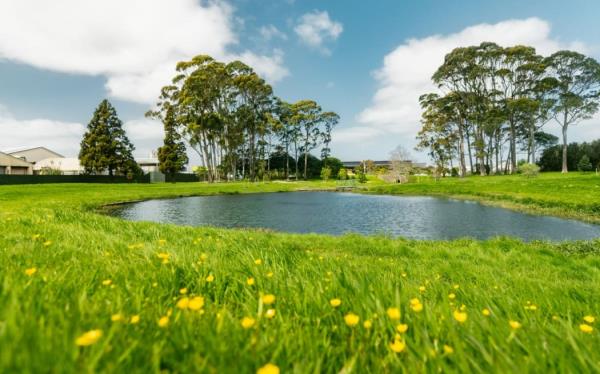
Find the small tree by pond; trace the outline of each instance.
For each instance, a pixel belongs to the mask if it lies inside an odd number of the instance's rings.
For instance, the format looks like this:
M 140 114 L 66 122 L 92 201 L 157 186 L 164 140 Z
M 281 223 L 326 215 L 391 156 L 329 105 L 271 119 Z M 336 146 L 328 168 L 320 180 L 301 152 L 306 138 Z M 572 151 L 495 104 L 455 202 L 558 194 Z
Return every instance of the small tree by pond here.
M 330 168 L 328 167 L 323 167 L 321 170 L 320 176 L 322 180 L 327 181 L 330 177 L 332 172 Z
M 539 165 L 534 164 L 526 163 L 519 166 L 519 170 L 522 175 L 527 177 L 528 178 L 534 178 L 538 176 L 540 169 Z

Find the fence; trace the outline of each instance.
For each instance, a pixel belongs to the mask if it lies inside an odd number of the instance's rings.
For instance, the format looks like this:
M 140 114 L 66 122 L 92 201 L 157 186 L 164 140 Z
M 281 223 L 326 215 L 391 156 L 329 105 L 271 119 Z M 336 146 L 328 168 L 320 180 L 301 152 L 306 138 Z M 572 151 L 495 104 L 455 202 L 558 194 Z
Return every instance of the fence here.
M 0 175 L 0 185 L 25 184 L 37 184 L 60 183 L 150 183 L 150 176 L 146 174 L 146 175 L 137 176 L 131 179 L 124 176 L 92 175 Z

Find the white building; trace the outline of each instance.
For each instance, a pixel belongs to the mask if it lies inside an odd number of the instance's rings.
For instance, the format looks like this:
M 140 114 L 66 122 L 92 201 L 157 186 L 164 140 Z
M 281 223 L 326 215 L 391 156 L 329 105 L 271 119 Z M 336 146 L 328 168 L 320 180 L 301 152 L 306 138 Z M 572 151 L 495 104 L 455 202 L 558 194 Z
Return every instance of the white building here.
M 44 174 L 44 170 L 58 170 L 64 175 L 78 175 L 83 173 L 84 169 L 80 164 L 79 159 L 75 158 L 54 157 L 52 158 L 48 158 L 38 161 L 33 167 L 34 174 Z
M 4 153 L 0 152 L 0 174 L 17 175 L 28 175 L 32 174 L 32 164 L 20 158 L 15 157 L 9 154 Z

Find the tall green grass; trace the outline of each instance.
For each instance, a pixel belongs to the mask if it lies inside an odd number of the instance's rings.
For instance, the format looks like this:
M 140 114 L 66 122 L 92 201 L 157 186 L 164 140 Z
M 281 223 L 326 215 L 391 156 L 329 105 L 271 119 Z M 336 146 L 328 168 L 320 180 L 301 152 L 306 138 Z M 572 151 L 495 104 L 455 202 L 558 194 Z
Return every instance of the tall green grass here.
M 57 185 L 0 187 L 0 372 L 253 372 L 270 362 L 285 372 L 369 372 L 394 371 L 417 372 L 591 372 L 600 370 L 600 338 L 598 322 L 584 322 L 593 329 L 589 334 L 580 330 L 586 316 L 600 317 L 600 242 L 550 244 L 541 242 L 527 243 L 505 237 L 481 242 L 467 239 L 446 242 L 420 241 L 351 235 L 339 237 L 274 233 L 268 231 L 181 227 L 140 222 L 128 222 L 95 213 L 95 209 L 110 202 L 183 195 L 291 190 L 297 188 L 331 188 L 335 183 L 205 185 L 201 184 L 154 185 Z M 176 308 L 182 297 L 205 299 L 201 311 Z M 77 339 L 90 330 L 101 330 L 101 336 L 88 346 L 77 346 Z M 354 327 L 348 326 L 343 317 L 351 312 L 361 319 Z M 406 345 L 402 352 L 394 352 L 389 345 L 397 339 Z M 400 309 L 400 320 L 392 320 L 387 313 L 388 308 Z M 416 313 L 410 306 L 413 298 L 418 298 L 424 309 Z M 274 294 L 276 301 L 264 306 L 261 295 Z M 468 316 L 462 324 L 453 317 L 457 309 Z M 240 323 L 245 316 L 255 321 L 248 330 Z M 409 325 L 405 334 L 395 330 L 398 324 Z M 276 309 L 274 318 L 266 317 L 266 309 Z M 337 308 L 329 303 L 335 297 L 342 301 Z M 521 323 L 518 329 L 511 328 L 509 321 Z M 139 316 L 139 323 L 131 323 L 132 316 Z M 36 268 L 30 276 L 25 271 Z

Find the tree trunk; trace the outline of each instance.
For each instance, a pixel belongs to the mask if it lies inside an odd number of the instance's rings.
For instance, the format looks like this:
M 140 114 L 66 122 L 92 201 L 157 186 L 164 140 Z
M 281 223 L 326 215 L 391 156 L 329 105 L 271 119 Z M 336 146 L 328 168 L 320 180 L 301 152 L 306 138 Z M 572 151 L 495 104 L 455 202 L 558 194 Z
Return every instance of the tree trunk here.
M 510 150 L 511 158 L 510 156 L 511 166 L 511 174 L 515 173 L 517 164 L 516 157 L 516 134 L 514 121 L 511 118 L 510 123 Z
M 459 157 L 460 173 L 460 177 L 463 178 L 466 176 L 466 164 L 464 146 L 464 139 L 463 122 L 459 123 Z
M 307 164 L 308 154 L 309 153 L 305 152 L 304 157 L 304 180 L 307 180 Z
M 562 152 L 562 173 L 568 173 L 567 156 L 567 147 L 568 149 L 567 140 L 567 125 L 563 125 L 562 130 L 563 143 Z
M 471 173 L 473 173 L 473 163 L 471 146 L 470 137 L 470 133 L 468 129 L 466 131 L 467 146 L 469 159 L 469 164 Z

